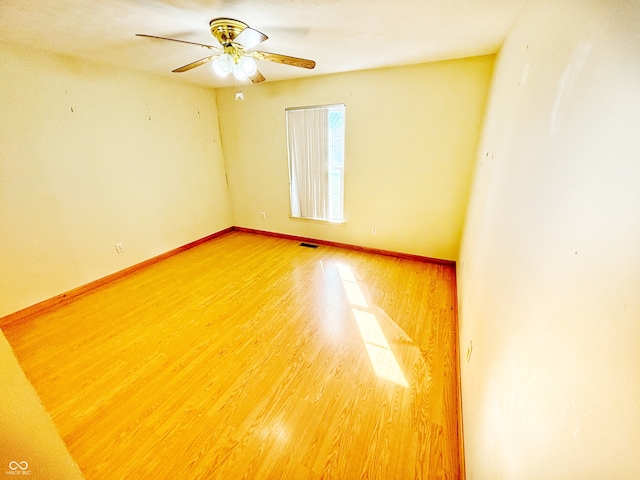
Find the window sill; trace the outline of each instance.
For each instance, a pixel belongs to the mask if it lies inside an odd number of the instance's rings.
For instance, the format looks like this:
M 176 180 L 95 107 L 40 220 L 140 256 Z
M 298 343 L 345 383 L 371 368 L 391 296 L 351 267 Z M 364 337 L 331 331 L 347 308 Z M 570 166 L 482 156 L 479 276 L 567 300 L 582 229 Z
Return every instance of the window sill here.
M 346 221 L 333 221 L 321 219 L 302 217 L 289 216 L 290 219 L 294 221 L 299 221 L 303 222 L 314 223 L 325 224 L 335 226 L 341 226 L 345 225 Z

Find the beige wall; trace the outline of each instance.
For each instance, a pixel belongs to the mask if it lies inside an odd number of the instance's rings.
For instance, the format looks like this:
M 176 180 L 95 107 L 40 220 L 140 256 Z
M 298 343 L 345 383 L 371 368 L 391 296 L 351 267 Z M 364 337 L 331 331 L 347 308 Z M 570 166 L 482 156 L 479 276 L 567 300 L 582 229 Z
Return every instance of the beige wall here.
M 65 58 L 0 44 L 0 60 L 3 72 L 0 81 L 0 317 L 233 225 L 221 151 L 215 91 L 153 77 L 120 71 Z M 126 252 L 117 255 L 114 244 L 122 242 Z
M 245 101 L 234 101 L 234 89 L 219 89 L 217 97 L 224 153 L 234 214 L 235 224 L 239 226 L 453 260 L 457 258 L 472 169 L 494 58 L 488 56 L 406 67 L 333 75 L 301 80 L 276 82 L 244 87 Z M 289 216 L 285 107 L 346 103 L 345 210 L 346 224 L 338 226 L 292 220 Z M 372 226 L 377 227 L 377 235 L 370 234 Z
M 640 3 L 619 0 L 578 2 L 550 0 L 530 3 L 505 42 L 497 61 L 458 268 L 462 363 L 462 387 L 467 479 L 640 479 L 640 201 Z M 463 356 L 472 340 L 473 346 L 470 362 Z
M 83 478 L 79 469 L 69 454 L 51 419 L 45 410 L 37 394 L 23 373 L 4 335 L 0 332 L 0 475 L 4 478 L 25 478 L 47 480 L 74 480 Z

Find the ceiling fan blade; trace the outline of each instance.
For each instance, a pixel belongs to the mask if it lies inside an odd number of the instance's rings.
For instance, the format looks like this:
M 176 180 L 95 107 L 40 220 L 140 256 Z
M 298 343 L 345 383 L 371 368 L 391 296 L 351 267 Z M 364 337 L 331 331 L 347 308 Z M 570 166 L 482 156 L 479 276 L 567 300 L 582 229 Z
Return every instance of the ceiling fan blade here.
M 200 46 L 205 48 L 217 50 L 221 50 L 219 47 L 188 41 L 170 38 L 144 34 L 134 34 L 137 36 L 157 39 L 166 40 L 177 42 L 194 45 Z
M 316 62 L 312 60 L 305 59 L 273 53 L 267 52 L 258 51 L 249 53 L 250 56 L 257 59 L 264 60 L 268 60 L 274 62 L 302 68 L 312 69 L 316 66 Z
M 207 63 L 213 60 L 219 56 L 220 55 L 213 55 L 201 59 L 186 65 L 173 70 L 172 72 L 175 73 L 181 73 L 192 69 L 199 66 Z
M 243 46 L 245 50 L 249 50 L 254 47 L 268 39 L 267 35 L 252 28 L 248 27 L 243 29 L 234 40 L 235 43 L 238 43 Z
M 265 78 L 257 69 L 254 74 L 249 76 L 249 77 L 253 83 L 260 83 L 266 80 L 265 79 Z

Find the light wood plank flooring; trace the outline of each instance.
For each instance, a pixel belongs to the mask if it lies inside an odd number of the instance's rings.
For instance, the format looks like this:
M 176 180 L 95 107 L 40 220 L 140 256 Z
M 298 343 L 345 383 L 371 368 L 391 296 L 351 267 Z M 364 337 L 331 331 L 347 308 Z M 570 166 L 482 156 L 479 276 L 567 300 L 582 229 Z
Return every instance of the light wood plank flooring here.
M 299 246 L 296 241 L 234 231 L 3 330 L 86 479 L 366 479 L 460 478 L 456 343 L 455 269 L 445 266 L 327 246 L 311 249 Z M 377 376 L 375 372 L 394 378 L 393 354 L 409 387 Z

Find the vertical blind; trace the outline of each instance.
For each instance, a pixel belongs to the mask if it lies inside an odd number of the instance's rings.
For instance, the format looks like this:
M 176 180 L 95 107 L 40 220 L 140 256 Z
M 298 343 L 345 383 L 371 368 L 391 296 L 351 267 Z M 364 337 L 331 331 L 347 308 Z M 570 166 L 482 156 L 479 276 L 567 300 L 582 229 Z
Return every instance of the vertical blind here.
M 286 109 L 290 183 L 291 216 L 301 218 L 335 221 L 342 221 L 342 197 L 343 181 L 342 176 L 343 154 L 344 122 L 331 121 L 330 115 L 337 109 L 342 113 L 340 118 L 344 118 L 344 105 L 338 106 L 312 107 L 290 109 Z M 339 136 L 339 142 L 335 141 Z

